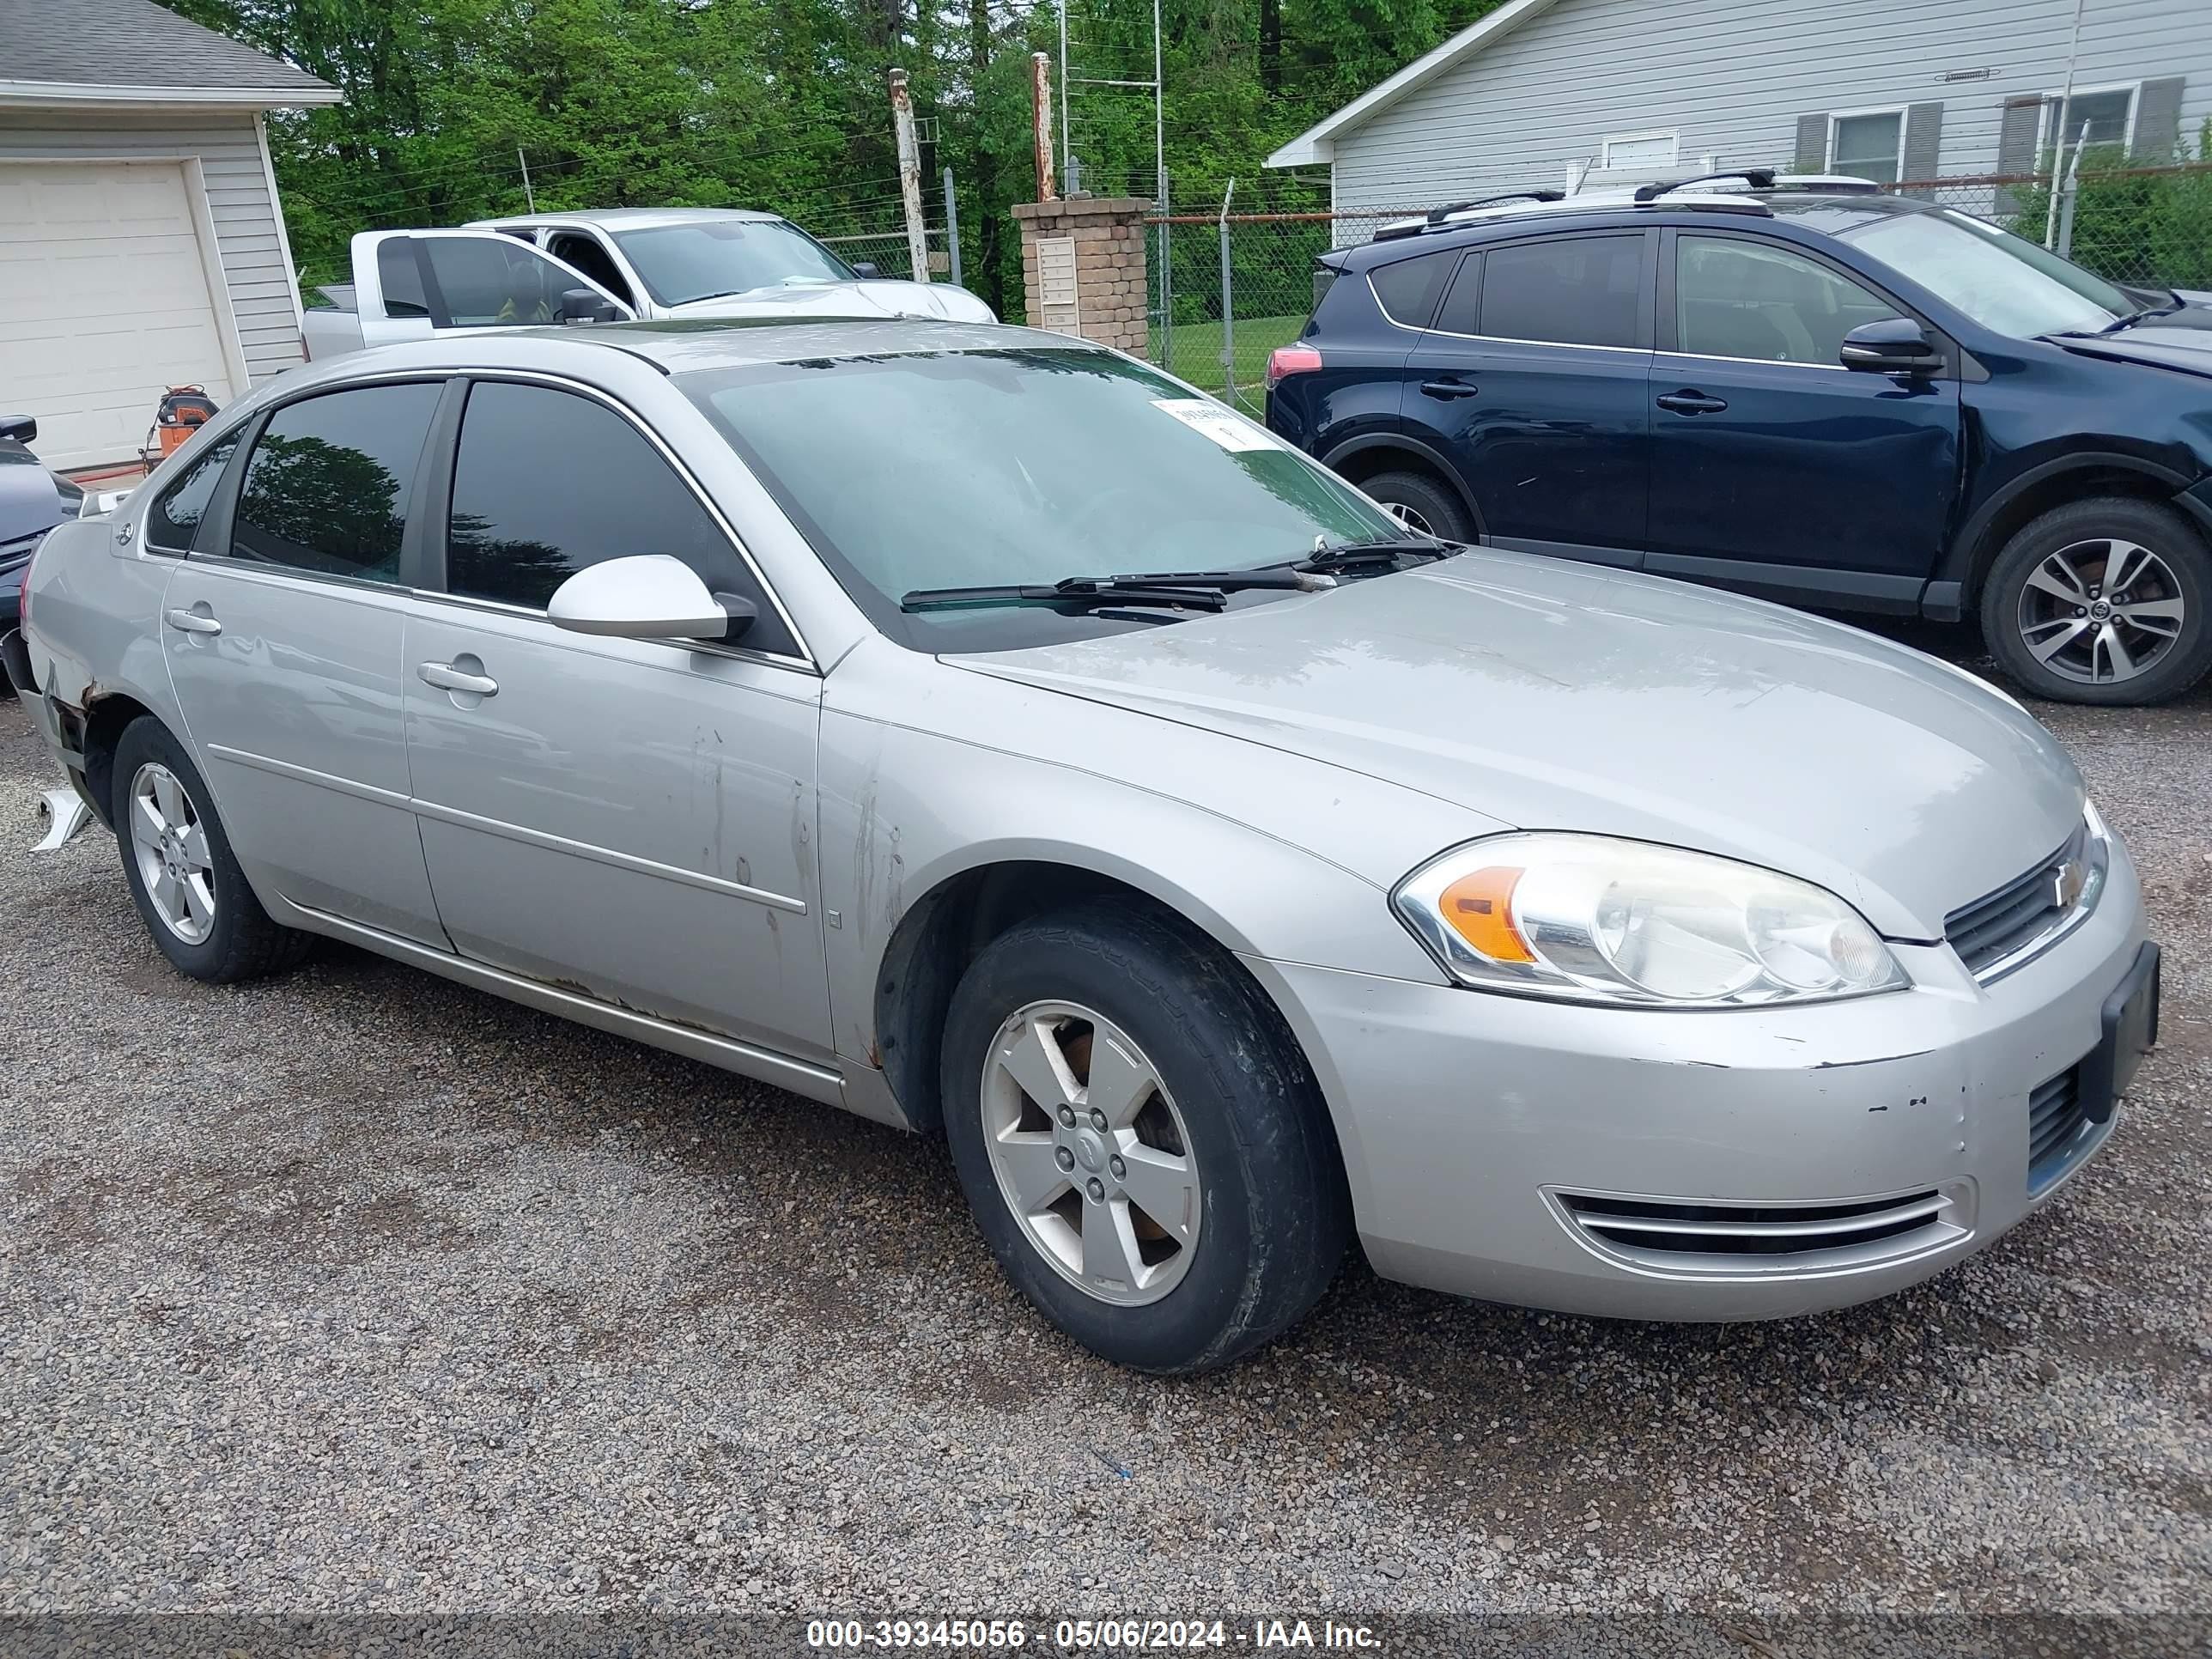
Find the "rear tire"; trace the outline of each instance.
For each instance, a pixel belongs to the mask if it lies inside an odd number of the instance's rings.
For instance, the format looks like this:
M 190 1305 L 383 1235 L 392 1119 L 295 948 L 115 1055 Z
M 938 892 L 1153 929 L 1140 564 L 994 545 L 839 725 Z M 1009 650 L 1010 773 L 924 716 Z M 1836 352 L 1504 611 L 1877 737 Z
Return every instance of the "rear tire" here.
M 1425 474 L 1405 470 L 1379 473 L 1365 480 L 1359 488 L 1413 528 L 1447 542 L 1467 543 L 1474 539 L 1474 520 L 1466 507 L 1447 484 Z
M 2174 508 L 2139 499 L 2110 496 L 2075 502 L 2045 514 L 2019 531 L 2000 554 L 1984 585 L 1979 610 L 1986 644 L 2005 672 L 2033 695 L 2050 700 L 2104 705 L 2142 705 L 2167 701 L 2188 690 L 2212 669 L 2212 556 L 2202 534 Z
M 204 779 L 184 747 L 155 717 L 143 716 L 126 727 L 117 744 L 112 766 L 111 813 L 131 896 L 149 934 L 174 967 L 191 977 L 211 983 L 231 983 L 270 975 L 295 965 L 313 948 L 314 936 L 280 926 L 263 908 L 237 862 Z
M 1273 1338 L 1304 1316 L 1330 1282 L 1346 1250 L 1351 1222 L 1345 1180 L 1316 1085 L 1279 1015 L 1231 960 L 1164 920 L 1123 904 L 1100 903 L 1022 922 L 984 948 L 957 987 L 948 1018 L 941 1073 L 946 1133 L 955 1166 L 980 1228 L 1007 1276 L 1055 1325 L 1099 1357 L 1153 1374 L 1188 1374 L 1222 1366 Z

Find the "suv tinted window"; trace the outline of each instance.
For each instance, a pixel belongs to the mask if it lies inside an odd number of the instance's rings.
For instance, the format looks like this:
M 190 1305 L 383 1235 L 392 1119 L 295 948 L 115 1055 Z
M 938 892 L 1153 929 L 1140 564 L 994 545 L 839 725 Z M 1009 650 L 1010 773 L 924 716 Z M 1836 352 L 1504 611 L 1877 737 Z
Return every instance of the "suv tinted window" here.
M 401 538 L 421 453 L 443 387 L 435 381 L 357 387 L 307 398 L 276 410 L 253 447 L 242 487 L 233 534 L 232 556 L 308 571 L 387 583 L 398 580 Z
M 628 301 L 634 299 L 627 283 L 616 268 L 612 256 L 596 238 L 584 232 L 556 233 L 549 240 L 548 252 L 592 279 L 617 297 Z
M 1493 337 L 1585 345 L 1631 346 L 1636 344 L 1644 237 L 1640 234 L 1576 236 L 1487 249 L 1481 291 L 1480 334 Z
M 1692 354 L 1775 362 L 1834 365 L 1844 335 L 1863 324 L 1896 317 L 1898 312 L 1876 295 L 1817 261 L 1775 246 L 1740 239 L 1685 234 L 1677 240 L 1675 294 L 1677 349 Z
M 1455 251 L 1443 251 L 1412 258 L 1374 269 L 1369 278 L 1389 319 L 1410 328 L 1426 328 L 1435 311 L 1437 296 L 1458 256 Z
M 237 447 L 238 438 L 234 434 L 219 440 L 157 498 L 148 512 L 143 540 L 148 547 L 184 554 L 189 551 L 216 487 Z
M 453 489 L 446 586 L 454 593 L 541 610 L 569 574 L 606 559 L 650 553 L 673 554 L 692 568 L 713 592 L 736 593 L 754 602 L 761 615 L 740 639 L 747 647 L 795 653 L 796 647 L 747 566 L 687 485 L 629 421 L 586 398 L 542 386 L 488 381 L 472 387 L 462 425 Z

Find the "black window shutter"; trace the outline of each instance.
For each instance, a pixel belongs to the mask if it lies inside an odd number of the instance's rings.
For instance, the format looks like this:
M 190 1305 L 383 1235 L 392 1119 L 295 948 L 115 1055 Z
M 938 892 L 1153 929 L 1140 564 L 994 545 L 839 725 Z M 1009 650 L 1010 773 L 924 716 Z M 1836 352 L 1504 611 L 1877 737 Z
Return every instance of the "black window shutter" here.
M 1904 134 L 1902 182 L 1925 183 L 1939 177 L 1940 145 L 1944 106 L 1941 101 L 1915 103 L 1906 108 Z
M 2181 139 L 2180 118 L 2185 82 L 2181 76 L 2145 80 L 2138 88 L 2135 113 L 2133 149 L 2135 155 L 2148 164 L 2162 165 L 2177 161 Z

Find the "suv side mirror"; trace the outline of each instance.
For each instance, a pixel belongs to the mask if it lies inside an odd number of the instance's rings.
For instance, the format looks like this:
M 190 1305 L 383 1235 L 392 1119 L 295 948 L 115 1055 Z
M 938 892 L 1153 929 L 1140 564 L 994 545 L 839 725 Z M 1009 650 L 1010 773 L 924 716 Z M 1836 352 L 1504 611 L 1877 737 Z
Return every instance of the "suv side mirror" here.
M 0 416 L 0 440 L 12 440 L 27 445 L 35 441 L 39 428 L 35 417 L 26 415 Z
M 619 320 L 621 313 L 613 303 L 589 289 L 576 289 L 565 291 L 562 295 L 560 314 L 562 325 L 608 323 Z
M 1849 369 L 1893 374 L 1924 375 L 1936 372 L 1944 364 L 1943 352 L 1927 336 L 1920 324 L 1909 319 L 1895 318 L 1864 324 L 1849 331 L 1839 347 L 1838 361 Z
M 608 560 L 578 571 L 556 590 L 548 604 L 548 619 L 563 629 L 594 635 L 653 639 L 721 639 L 732 619 L 690 567 L 670 555 L 641 555 Z
M 858 277 L 866 280 L 879 280 L 883 277 L 880 267 L 873 262 L 862 261 L 852 263 L 851 268 Z

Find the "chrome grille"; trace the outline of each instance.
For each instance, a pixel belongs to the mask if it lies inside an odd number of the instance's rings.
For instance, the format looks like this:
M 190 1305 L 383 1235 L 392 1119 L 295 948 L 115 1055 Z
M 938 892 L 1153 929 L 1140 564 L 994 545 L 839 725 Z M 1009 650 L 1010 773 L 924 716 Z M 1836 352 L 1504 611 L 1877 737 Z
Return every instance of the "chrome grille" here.
M 1790 1205 L 1715 1204 L 1569 1193 L 1556 1195 L 1569 1219 L 1593 1243 L 1641 1265 L 1677 1270 L 1735 1273 L 1870 1265 L 1941 1244 L 1969 1231 L 1955 1192 L 1930 1188 L 1881 1199 Z
M 2046 1187 L 2074 1163 L 2089 1139 L 2089 1121 L 2080 1090 L 2081 1067 L 2076 1066 L 2042 1084 L 2030 1093 L 2028 1117 L 2029 1143 L 2028 1182 L 2032 1191 Z
M 2085 824 L 2049 858 L 2002 888 L 1951 914 L 1946 920 L 1945 936 L 1967 969 L 1978 976 L 2058 926 L 2069 915 L 2073 901 L 2061 899 L 2062 878 L 2069 863 L 2078 866 L 2086 856 L 2087 831 Z

